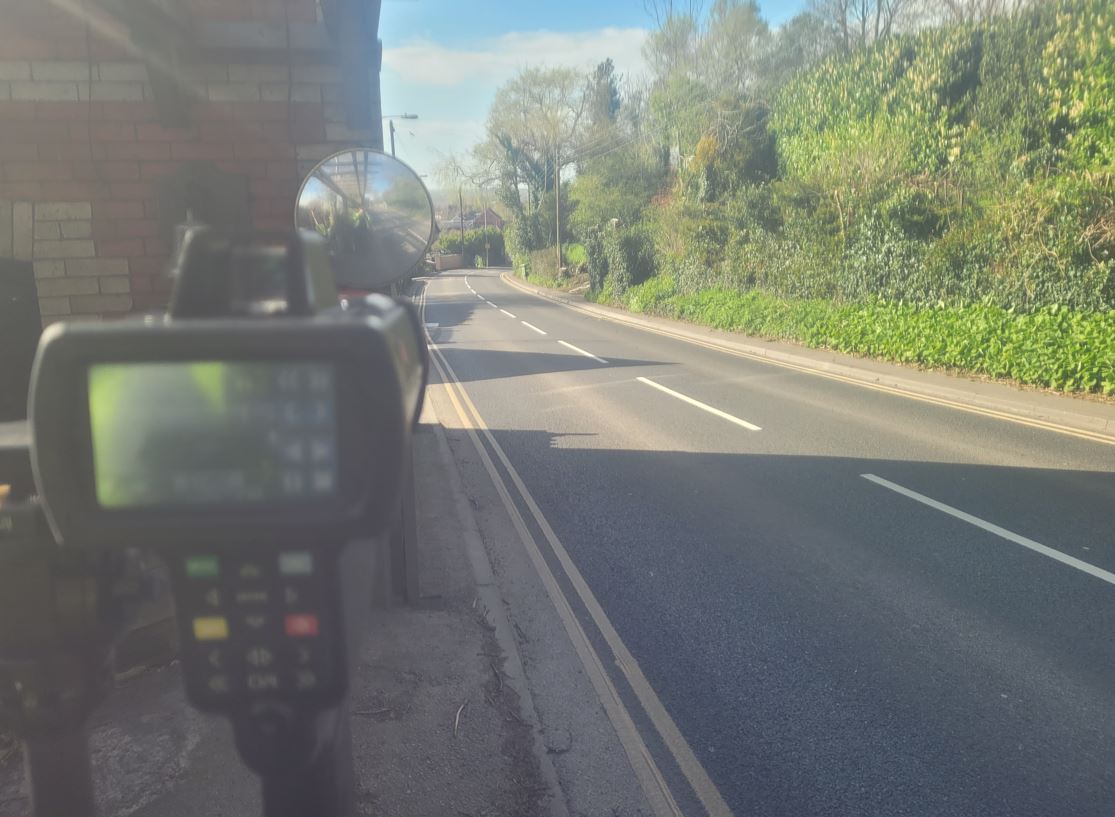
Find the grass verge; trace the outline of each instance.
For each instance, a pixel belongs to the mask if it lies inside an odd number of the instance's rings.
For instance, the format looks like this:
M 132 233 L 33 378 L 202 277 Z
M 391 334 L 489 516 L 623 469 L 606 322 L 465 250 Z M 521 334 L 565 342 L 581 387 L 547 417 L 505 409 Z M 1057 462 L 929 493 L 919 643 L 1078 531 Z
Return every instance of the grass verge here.
M 1002 378 L 1061 391 L 1115 395 L 1115 312 L 1083 313 L 1053 306 L 1029 313 L 1018 313 L 987 303 L 959 306 L 942 305 L 927 309 L 894 302 L 845 303 L 780 298 L 757 290 L 742 292 L 713 289 L 689 294 L 678 292 L 673 278 L 659 275 L 617 297 L 606 291 L 596 300 L 638 312 L 685 320 L 706 326 L 771 339 L 789 340 L 813 347 L 934 368 L 942 368 Z

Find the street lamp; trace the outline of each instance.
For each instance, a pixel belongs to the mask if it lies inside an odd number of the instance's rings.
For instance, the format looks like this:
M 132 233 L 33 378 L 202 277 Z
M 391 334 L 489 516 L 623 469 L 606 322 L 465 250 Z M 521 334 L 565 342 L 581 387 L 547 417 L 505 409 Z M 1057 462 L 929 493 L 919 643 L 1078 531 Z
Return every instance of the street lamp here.
M 420 117 L 416 114 L 405 113 L 400 115 L 391 115 L 383 116 L 382 118 L 389 121 L 389 127 L 391 151 L 391 155 L 395 157 L 395 132 L 394 119 L 416 120 Z

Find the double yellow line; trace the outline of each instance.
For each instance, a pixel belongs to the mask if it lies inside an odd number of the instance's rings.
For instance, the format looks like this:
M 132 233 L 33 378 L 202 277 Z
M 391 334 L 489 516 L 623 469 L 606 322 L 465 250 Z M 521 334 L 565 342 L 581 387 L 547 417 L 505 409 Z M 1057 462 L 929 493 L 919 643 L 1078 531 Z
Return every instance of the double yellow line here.
M 609 674 L 603 659 L 597 652 L 523 516 L 509 486 L 490 455 L 489 448 L 501 464 L 522 503 L 544 537 L 570 585 L 612 653 L 614 661 L 668 751 L 710 817 L 731 817 L 730 809 L 603 610 L 596 597 L 489 428 L 436 343 L 429 341 L 431 360 L 452 405 L 488 473 L 522 543 L 551 600 L 600 701 L 611 722 L 644 793 L 656 817 L 681 817 L 681 810 Z M 425 318 L 425 289 L 420 297 L 420 311 Z

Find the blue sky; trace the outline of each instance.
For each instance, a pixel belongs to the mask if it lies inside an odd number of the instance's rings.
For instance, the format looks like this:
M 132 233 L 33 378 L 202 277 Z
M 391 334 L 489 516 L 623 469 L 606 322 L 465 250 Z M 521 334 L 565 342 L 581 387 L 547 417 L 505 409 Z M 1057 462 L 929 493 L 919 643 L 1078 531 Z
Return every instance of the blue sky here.
M 446 0 L 383 0 L 380 34 L 384 47 L 382 85 L 384 114 L 414 113 L 420 117 L 415 121 L 396 121 L 397 154 L 422 174 L 431 174 L 446 154 L 462 154 L 484 136 L 483 124 L 496 89 L 524 66 L 570 66 L 586 70 L 610 56 L 620 72 L 633 77 L 642 73 L 641 45 L 652 23 L 641 0 L 567 0 L 563 2 L 474 0 L 470 3 Z M 804 8 L 807 0 L 758 0 L 764 16 L 773 26 L 785 21 Z

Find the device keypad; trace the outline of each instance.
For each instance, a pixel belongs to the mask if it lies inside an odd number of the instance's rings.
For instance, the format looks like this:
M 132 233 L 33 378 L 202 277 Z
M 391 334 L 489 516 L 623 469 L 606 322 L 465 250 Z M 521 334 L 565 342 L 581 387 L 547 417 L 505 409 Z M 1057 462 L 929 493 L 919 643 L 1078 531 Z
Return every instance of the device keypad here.
M 327 592 L 327 577 L 323 575 L 312 551 L 292 549 L 266 555 L 248 556 L 197 554 L 184 558 L 179 615 L 188 618 L 184 627 L 187 686 L 197 703 L 217 707 L 234 699 L 266 695 L 305 696 L 327 694 L 338 682 L 329 643 L 338 619 L 328 601 L 336 595 Z

